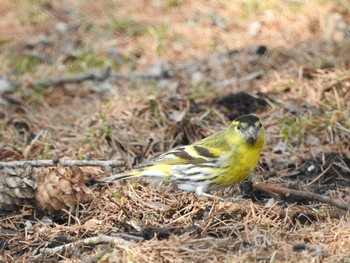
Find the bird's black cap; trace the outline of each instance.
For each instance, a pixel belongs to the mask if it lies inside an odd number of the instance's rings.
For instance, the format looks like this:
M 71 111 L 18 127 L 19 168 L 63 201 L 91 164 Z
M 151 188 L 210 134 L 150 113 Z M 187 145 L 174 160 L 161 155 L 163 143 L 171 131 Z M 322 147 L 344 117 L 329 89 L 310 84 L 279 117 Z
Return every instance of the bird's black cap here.
M 257 121 L 259 120 L 259 117 L 256 116 L 251 114 L 246 114 L 248 115 L 242 115 L 235 119 L 234 121 L 245 123 L 246 123 L 250 126 L 254 126 Z

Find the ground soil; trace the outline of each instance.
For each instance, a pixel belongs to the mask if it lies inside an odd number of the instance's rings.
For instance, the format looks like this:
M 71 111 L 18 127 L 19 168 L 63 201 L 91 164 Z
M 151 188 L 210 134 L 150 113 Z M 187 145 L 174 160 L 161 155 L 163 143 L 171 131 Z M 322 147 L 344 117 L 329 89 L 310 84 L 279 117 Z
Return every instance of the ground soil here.
M 9 211 L 0 211 L 0 262 L 58 261 L 70 262 L 348 262 L 350 258 L 350 213 L 329 205 L 302 198 L 292 199 L 236 185 L 210 193 L 223 199 L 214 199 L 179 190 L 172 183 L 137 180 L 121 181 L 111 185 L 100 185 L 98 179 L 130 169 L 133 165 L 156 156 L 176 146 L 190 144 L 226 127 L 234 118 L 245 113 L 254 113 L 260 116 L 266 130 L 266 142 L 253 180 L 316 193 L 350 204 L 350 8 L 347 1 L 175 1 L 15 1 L 5 0 L 0 3 L 2 18 L 0 24 L 0 161 L 68 158 L 75 160 L 108 160 L 123 158 L 123 162 L 112 169 L 89 167 L 83 171 L 83 182 L 79 181 L 78 190 L 89 194 L 89 198 L 79 201 L 74 210 L 61 206 L 59 210 L 43 208 L 34 196 Z M 80 76 L 85 74 L 82 80 L 52 84 L 49 80 Z M 50 250 L 72 242 L 73 248 Z M 37 174 L 48 174 L 48 168 L 38 167 Z M 23 169 L 19 167 L 13 174 L 21 174 Z M 9 171 L 4 169 L 1 176 L 8 176 Z

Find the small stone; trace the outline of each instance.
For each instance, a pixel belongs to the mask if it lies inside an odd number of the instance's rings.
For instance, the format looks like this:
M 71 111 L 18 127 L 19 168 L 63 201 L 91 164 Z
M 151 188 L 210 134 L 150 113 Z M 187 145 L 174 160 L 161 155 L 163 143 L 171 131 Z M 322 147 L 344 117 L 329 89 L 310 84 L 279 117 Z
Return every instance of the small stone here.
M 279 141 L 272 149 L 273 152 L 276 153 L 282 153 L 286 152 L 287 147 L 285 143 L 281 140 L 279 140 Z
M 333 41 L 338 42 L 343 40 L 348 37 L 349 37 L 350 33 L 350 29 L 349 27 L 340 13 L 334 12 L 328 15 L 324 20 L 324 36 L 327 41 Z
M 177 81 L 170 80 L 166 79 L 163 79 L 158 82 L 157 87 L 159 89 L 167 89 L 172 91 L 176 91 L 177 89 L 180 85 L 181 84 Z
M 4 94 L 5 92 L 9 92 L 13 91 L 13 87 L 9 81 L 5 78 L 0 76 L 0 95 Z
M 214 25 L 220 28 L 221 29 L 226 30 L 227 28 L 227 24 L 225 20 L 216 12 L 215 11 L 210 14 L 210 15 L 213 20 Z
M 260 56 L 265 54 L 267 50 L 267 47 L 263 45 L 254 45 L 250 47 L 249 53 L 256 55 L 260 55 Z
M 46 34 L 42 33 L 39 35 L 39 43 L 46 45 L 51 43 L 50 42 Z
M 305 140 L 305 144 L 312 145 L 320 145 L 321 142 L 320 139 L 312 135 L 307 135 L 306 139 Z
M 262 22 L 256 21 L 255 21 L 251 23 L 248 28 L 248 33 L 252 36 L 256 36 L 259 32 L 260 31 L 262 26 L 261 23 Z
M 168 61 L 164 60 L 161 60 L 153 65 L 152 68 L 149 69 L 148 74 L 159 77 L 165 76 L 166 77 L 170 77 L 169 70 L 170 67 Z
M 59 33 L 63 34 L 66 34 L 69 29 L 69 28 L 68 24 L 61 22 L 59 24 L 58 22 L 55 26 L 55 28 Z
M 107 48 L 107 52 L 111 57 L 117 64 L 122 64 L 123 62 L 123 57 L 121 53 L 115 48 L 111 46 L 110 46 L 108 47 Z
M 310 172 L 314 171 L 316 168 L 313 164 L 307 167 L 307 171 Z
M 192 73 L 191 77 L 191 81 L 196 84 L 203 82 L 204 77 L 202 72 L 201 71 L 197 71 L 193 73 Z
M 184 118 L 186 114 L 186 113 L 185 109 L 184 111 L 175 111 L 175 110 L 169 115 L 169 119 L 174 121 L 177 122 L 181 122 Z

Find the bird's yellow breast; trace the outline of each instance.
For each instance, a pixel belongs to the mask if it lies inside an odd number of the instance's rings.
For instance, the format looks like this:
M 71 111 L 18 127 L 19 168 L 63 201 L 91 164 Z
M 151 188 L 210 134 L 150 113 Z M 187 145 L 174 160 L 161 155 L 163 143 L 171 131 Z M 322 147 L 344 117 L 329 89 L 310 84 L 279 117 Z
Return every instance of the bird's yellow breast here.
M 259 137 L 255 144 L 251 145 L 245 143 L 239 144 L 233 149 L 225 154 L 223 157 L 222 163 L 226 163 L 226 165 L 223 165 L 221 169 L 220 174 L 216 179 L 216 183 L 220 186 L 225 186 L 230 185 L 243 180 L 253 171 L 256 166 L 258 162 L 261 151 L 264 144 L 264 134 L 262 133 Z

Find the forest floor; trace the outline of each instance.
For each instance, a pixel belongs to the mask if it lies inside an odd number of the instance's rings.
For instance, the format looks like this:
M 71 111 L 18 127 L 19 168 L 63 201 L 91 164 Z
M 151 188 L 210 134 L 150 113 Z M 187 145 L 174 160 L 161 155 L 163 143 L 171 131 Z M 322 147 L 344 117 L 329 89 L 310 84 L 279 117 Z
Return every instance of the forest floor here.
M 36 201 L 20 205 L 16 210 L 0 212 L 0 262 L 53 261 L 76 262 L 350 262 L 350 213 L 328 205 L 303 199 L 293 200 L 258 191 L 243 193 L 237 185 L 212 193 L 223 198 L 217 200 L 182 191 L 167 182 L 123 181 L 108 186 L 96 184 L 96 179 L 129 169 L 134 164 L 158 155 L 176 146 L 190 144 L 226 127 L 234 118 L 245 113 L 254 113 L 261 117 L 266 131 L 266 141 L 256 172 L 256 177 L 267 183 L 316 193 L 350 204 L 350 5 L 347 0 L 325 1 L 240 0 L 232 1 L 133 0 L 129 1 L 18 1 L 2 0 L 0 6 L 1 15 L 0 31 L 0 161 L 55 159 L 126 160 L 112 170 L 95 167 L 83 167 L 85 192 L 89 197 L 81 201 L 74 212 L 60 203 L 57 210 L 40 207 Z M 39 167 L 43 174 L 50 168 Z

